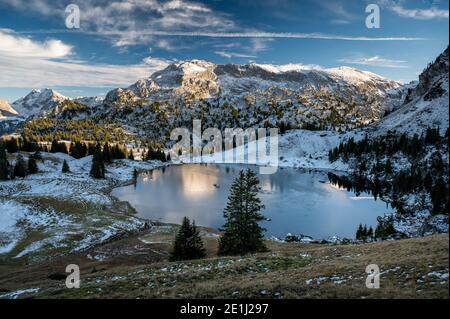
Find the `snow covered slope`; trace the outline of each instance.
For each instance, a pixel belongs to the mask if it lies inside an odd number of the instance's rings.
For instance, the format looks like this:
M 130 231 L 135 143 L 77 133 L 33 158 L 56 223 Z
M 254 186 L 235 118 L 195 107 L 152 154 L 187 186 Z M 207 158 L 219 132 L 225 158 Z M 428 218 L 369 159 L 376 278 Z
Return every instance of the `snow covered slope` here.
M 448 47 L 438 58 L 425 69 L 419 77 L 419 81 L 412 86 L 408 88 L 408 92 L 405 98 L 404 105 L 368 129 L 378 135 L 382 135 L 389 131 L 404 132 L 408 134 L 420 133 L 428 127 L 435 127 L 439 126 L 443 135 L 449 125 L 449 50 Z
M 33 89 L 29 94 L 22 98 L 12 103 L 12 107 L 18 112 L 21 117 L 27 118 L 36 115 L 41 115 L 51 110 L 55 107 L 60 103 L 68 99 L 68 98 L 55 91 L 51 89 Z
M 190 125 L 193 118 L 202 119 L 204 125 L 222 128 L 237 127 L 275 126 L 290 129 L 300 128 L 341 129 L 345 130 L 377 121 L 401 102 L 400 84 L 372 73 L 346 67 L 332 69 L 310 68 L 300 65 L 286 65 L 282 66 L 253 64 L 243 65 L 234 64 L 218 65 L 205 61 L 193 60 L 178 62 L 170 65 L 165 69 L 155 73 L 149 79 L 141 80 L 125 89 L 120 88 L 110 91 L 104 100 L 102 114 L 114 119 L 118 119 L 131 126 L 135 125 L 137 129 L 155 135 L 166 135 L 167 127 L 177 127 Z
M 3 118 L 10 116 L 14 116 L 18 115 L 17 111 L 12 108 L 9 103 L 5 101 L 0 99 L 0 119 Z

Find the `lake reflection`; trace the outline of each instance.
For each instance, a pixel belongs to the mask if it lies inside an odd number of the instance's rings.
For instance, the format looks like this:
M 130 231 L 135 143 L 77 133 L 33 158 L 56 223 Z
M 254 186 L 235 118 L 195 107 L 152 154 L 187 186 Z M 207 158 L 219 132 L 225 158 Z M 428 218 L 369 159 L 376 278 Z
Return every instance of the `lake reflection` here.
M 272 175 L 259 175 L 261 190 L 260 197 L 265 206 L 262 214 L 271 221 L 265 221 L 261 224 L 267 229 L 266 236 L 274 235 L 282 238 L 288 233 L 309 235 L 315 238 L 326 238 L 332 235 L 353 238 L 359 223 L 376 227 L 376 218 L 391 210 L 381 201 L 375 201 L 371 195 L 363 193 L 358 196 L 354 193 L 340 188 L 330 183 L 326 172 L 311 172 L 294 169 L 279 169 L 277 173 Z M 180 223 L 184 216 L 194 219 L 198 225 L 220 228 L 223 223 L 222 213 L 227 201 L 229 187 L 240 170 L 249 167 L 241 165 L 187 164 L 180 166 L 171 166 L 164 169 L 158 169 L 139 177 L 136 185 L 127 186 L 115 189 L 113 195 L 124 201 L 129 201 L 132 206 L 136 208 L 140 217 L 172 223 Z

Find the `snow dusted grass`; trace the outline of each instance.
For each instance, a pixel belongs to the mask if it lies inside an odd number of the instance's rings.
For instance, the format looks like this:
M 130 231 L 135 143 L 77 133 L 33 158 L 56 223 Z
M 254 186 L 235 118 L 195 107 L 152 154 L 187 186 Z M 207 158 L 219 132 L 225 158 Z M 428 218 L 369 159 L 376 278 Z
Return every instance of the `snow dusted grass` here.
M 64 289 L 54 283 L 43 283 L 34 297 L 43 298 L 262 298 L 448 298 L 448 235 L 439 235 L 422 238 L 358 245 L 323 245 L 267 243 L 271 252 L 240 257 L 213 257 L 202 260 L 179 262 L 163 262 L 130 266 L 119 266 L 103 271 L 92 273 L 87 270 L 83 277 L 83 283 L 80 289 Z M 381 273 L 381 289 L 367 289 L 365 283 L 367 275 L 365 272 L 366 266 L 374 263 L 379 265 Z
M 133 175 L 134 169 L 141 170 L 147 170 L 162 165 L 158 162 L 151 162 L 117 161 L 107 168 L 107 178 L 103 180 L 93 180 L 89 175 L 92 157 L 88 157 L 77 160 L 65 154 L 51 154 L 43 153 L 43 159 L 38 161 L 39 173 L 11 181 L 0 182 L 0 258 L 14 262 L 23 259 L 34 262 L 60 255 L 71 253 L 84 250 L 92 246 L 101 244 L 112 239 L 140 229 L 144 226 L 144 222 L 137 218 L 125 215 L 129 212 L 109 195 L 109 190 L 113 187 L 129 182 Z M 69 174 L 60 173 L 64 159 L 68 162 L 71 170 Z M 14 162 L 15 156 L 10 156 L 10 160 Z
M 12 262 L 19 262 L 22 258 L 28 262 L 38 262 L 57 256 L 85 250 L 93 246 L 98 245 L 117 237 L 141 229 L 144 223 L 139 219 L 129 216 L 110 213 L 92 205 L 80 205 L 76 203 L 64 201 L 59 201 L 49 198 L 35 198 L 31 200 L 23 200 L 19 202 L 9 200 L 0 202 L 0 215 L 3 223 L 0 229 L 0 258 Z
M 0 196 L 16 197 L 20 198 L 27 197 L 52 197 L 58 199 L 65 199 L 75 201 L 82 203 L 88 202 L 103 205 L 109 205 L 113 203 L 113 199 L 108 195 L 108 190 L 132 179 L 134 169 L 141 170 L 149 170 L 163 165 L 159 162 L 143 162 L 124 160 L 116 161 L 107 167 L 106 179 L 102 180 L 93 179 L 89 176 L 92 160 L 92 156 L 85 157 L 77 160 L 68 155 L 59 153 L 53 154 L 47 153 L 43 153 L 43 160 L 38 161 L 39 173 L 34 175 L 30 175 L 23 179 L 17 179 L 13 181 L 0 182 Z M 72 173 L 65 174 L 61 173 L 62 164 L 65 159 L 68 163 Z M 25 153 L 25 158 L 29 155 Z

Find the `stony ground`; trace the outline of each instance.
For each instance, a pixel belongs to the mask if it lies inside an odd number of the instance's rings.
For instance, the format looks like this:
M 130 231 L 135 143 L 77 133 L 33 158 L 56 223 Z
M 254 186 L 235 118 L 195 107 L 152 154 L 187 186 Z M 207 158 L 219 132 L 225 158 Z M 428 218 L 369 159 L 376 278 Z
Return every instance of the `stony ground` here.
M 449 235 L 439 235 L 421 238 L 356 245 L 287 244 L 267 241 L 270 252 L 241 257 L 216 257 L 217 236 L 205 229 L 202 233 L 209 256 L 203 260 L 180 262 L 168 262 L 168 255 L 177 226 L 161 225 L 142 233 L 91 249 L 86 252 L 74 254 L 39 264 L 18 267 L 4 266 L 0 267 L 0 297 L 5 298 L 449 298 L 448 272 L 449 266 Z M 71 262 L 81 266 L 81 289 L 67 289 L 65 285 L 65 266 Z M 380 289 L 367 289 L 365 283 L 367 276 L 365 269 L 368 264 L 376 264 L 380 267 L 381 275 Z

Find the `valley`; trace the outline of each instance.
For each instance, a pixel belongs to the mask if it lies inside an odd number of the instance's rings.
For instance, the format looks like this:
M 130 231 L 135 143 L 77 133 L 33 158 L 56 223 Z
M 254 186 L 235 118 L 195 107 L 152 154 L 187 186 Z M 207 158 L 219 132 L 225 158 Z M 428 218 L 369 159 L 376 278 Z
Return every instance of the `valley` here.
M 308 69 L 298 66 L 214 64 L 198 60 L 177 62 L 126 88 L 111 90 L 104 99 L 96 97 L 69 99 L 50 89 L 36 90 L 11 104 L 1 103 L 0 130 L 4 133 L 6 172 L 21 160 L 29 162 L 39 151 L 36 173 L 12 179 L 8 172 L 0 183 L 0 298 L 90 298 L 105 297 L 128 298 L 205 298 L 209 297 L 230 298 L 448 298 L 448 48 L 420 74 L 418 82 L 405 85 L 354 68 Z M 168 137 L 173 128 L 181 126 L 190 127 L 193 119 L 201 119 L 206 127 L 279 128 L 279 168 L 299 169 L 326 172 L 338 172 L 372 188 L 380 181 L 387 184 L 378 195 L 397 210 L 387 217 L 392 218 L 393 233 L 370 239 L 340 238 L 331 233 L 325 238 L 313 238 L 314 243 L 286 242 L 284 234 L 265 239 L 269 252 L 237 257 L 217 257 L 217 248 L 220 232 L 209 225 L 200 225 L 200 234 L 206 248 L 206 259 L 182 262 L 169 262 L 170 250 L 180 222 L 172 223 L 144 219 L 136 215 L 136 208 L 110 194 L 117 187 L 135 184 L 138 177 L 174 164 L 164 153 L 172 147 Z M 81 290 L 64 289 L 64 266 L 69 263 L 81 264 L 84 284 Z M 365 267 L 372 263 L 380 264 L 386 284 L 383 289 L 370 291 L 365 288 Z M 100 169 L 99 178 L 93 176 L 92 167 L 105 145 L 117 146 L 123 152 Z M 419 186 L 397 192 L 390 191 L 398 177 L 418 173 Z M 417 142 L 421 147 L 400 147 L 389 153 L 379 140 L 385 141 L 402 139 L 407 146 Z M 88 145 L 83 155 L 73 153 L 75 142 Z M 63 153 L 49 148 L 62 143 L 68 146 Z M 11 139 L 18 142 L 11 152 Z M 214 165 L 214 156 L 220 154 L 210 156 L 209 165 Z M 61 172 L 65 162 L 70 171 Z M 431 129 L 434 140 L 427 137 Z M 437 187 L 440 200 L 436 202 Z

